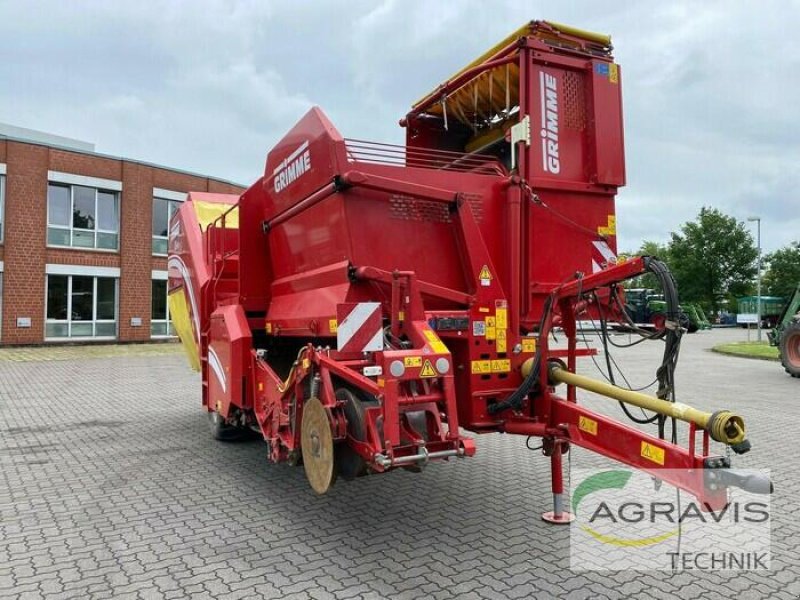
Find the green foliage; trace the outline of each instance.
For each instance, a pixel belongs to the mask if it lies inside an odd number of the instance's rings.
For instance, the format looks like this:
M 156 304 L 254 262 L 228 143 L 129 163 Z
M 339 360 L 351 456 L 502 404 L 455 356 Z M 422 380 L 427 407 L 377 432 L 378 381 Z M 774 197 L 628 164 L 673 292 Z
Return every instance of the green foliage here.
M 672 232 L 668 248 L 668 263 L 677 282 L 681 301 L 698 302 L 715 313 L 727 298 L 745 295 L 751 292 L 756 271 L 757 250 L 752 236 L 744 224 L 716 209 L 703 207 L 696 221 L 686 222 L 679 233 Z
M 668 248 L 664 245 L 651 241 L 645 240 L 638 251 L 627 256 L 648 256 L 655 257 L 665 262 L 669 266 Z M 654 275 L 648 273 L 634 278 L 625 286 L 628 288 L 643 288 L 660 290 L 660 284 Z
M 796 241 L 768 255 L 764 259 L 768 266 L 762 284 L 764 295 L 779 296 L 787 298 L 793 293 L 800 281 L 800 241 Z

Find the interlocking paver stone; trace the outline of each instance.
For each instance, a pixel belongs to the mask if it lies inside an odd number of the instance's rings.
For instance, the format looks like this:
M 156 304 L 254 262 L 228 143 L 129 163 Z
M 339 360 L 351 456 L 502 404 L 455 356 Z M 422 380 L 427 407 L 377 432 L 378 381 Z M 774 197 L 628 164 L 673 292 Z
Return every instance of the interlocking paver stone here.
M 549 507 L 549 464 L 540 454 L 526 450 L 522 438 L 498 435 L 479 436 L 477 457 L 432 465 L 419 475 L 403 471 L 337 484 L 326 497 L 317 497 L 309 490 L 302 468 L 269 464 L 261 441 L 227 444 L 211 440 L 199 404 L 199 382 L 173 344 L 108 350 L 72 348 L 4 349 L 0 351 L 0 593 L 2 599 L 43 598 L 314 598 L 667 598 L 682 597 L 797 598 L 800 593 L 800 529 L 794 516 L 800 491 L 800 464 L 794 460 L 800 414 L 800 382 L 787 377 L 777 364 L 711 354 L 707 347 L 744 336 L 739 330 L 695 334 L 686 338 L 678 371 L 679 399 L 705 409 L 726 408 L 745 414 L 754 450 L 736 461 L 736 467 L 771 468 L 777 492 L 773 496 L 773 572 L 598 573 L 569 571 L 569 529 L 545 524 L 537 516 Z M 633 384 L 649 381 L 663 348 L 657 343 L 615 353 Z M 613 464 L 577 449 L 570 454 L 573 467 Z M 585 397 L 588 406 L 624 419 L 614 404 Z M 581 371 L 593 374 L 592 361 L 583 361 Z

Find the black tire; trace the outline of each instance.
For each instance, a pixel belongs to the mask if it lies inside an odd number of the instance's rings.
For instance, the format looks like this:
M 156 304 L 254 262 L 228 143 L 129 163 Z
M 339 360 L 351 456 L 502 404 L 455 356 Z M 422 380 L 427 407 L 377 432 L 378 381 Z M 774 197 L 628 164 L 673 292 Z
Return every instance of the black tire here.
M 365 408 L 378 405 L 377 400 L 362 400 L 359 395 L 346 388 L 340 388 L 335 391 L 337 400 L 344 402 L 343 409 L 347 423 L 348 434 L 360 441 L 366 441 L 366 434 L 367 430 Z M 366 474 L 366 464 L 363 458 L 345 442 L 337 445 L 336 450 L 336 462 L 339 475 L 344 479 L 349 481 Z
M 800 322 L 794 322 L 787 325 L 781 335 L 779 346 L 779 351 L 782 365 L 787 373 L 796 378 L 800 378 Z
M 249 433 L 247 429 L 225 423 L 225 421 L 217 411 L 208 411 L 208 418 L 209 426 L 212 436 L 215 440 L 228 442 L 237 441 L 247 438 Z

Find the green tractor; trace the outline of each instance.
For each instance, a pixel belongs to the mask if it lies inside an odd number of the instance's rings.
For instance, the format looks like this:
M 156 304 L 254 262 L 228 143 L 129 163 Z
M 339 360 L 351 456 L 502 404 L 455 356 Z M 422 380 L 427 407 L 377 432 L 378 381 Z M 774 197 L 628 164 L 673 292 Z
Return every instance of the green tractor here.
M 699 330 L 709 330 L 713 327 L 701 307 L 696 304 L 682 304 L 680 307 L 682 312 L 687 315 L 689 322 L 688 332 L 691 332 Z
M 778 319 L 776 327 L 768 333 L 770 344 L 778 347 L 781 362 L 787 373 L 796 378 L 800 378 L 800 283 L 794 293 L 786 304 Z
M 666 302 L 663 296 L 652 289 L 641 288 L 625 289 L 626 310 L 633 321 L 638 324 L 649 325 L 660 332 L 666 325 Z M 679 322 L 690 334 L 699 330 L 711 327 L 702 310 L 694 305 L 680 305 Z

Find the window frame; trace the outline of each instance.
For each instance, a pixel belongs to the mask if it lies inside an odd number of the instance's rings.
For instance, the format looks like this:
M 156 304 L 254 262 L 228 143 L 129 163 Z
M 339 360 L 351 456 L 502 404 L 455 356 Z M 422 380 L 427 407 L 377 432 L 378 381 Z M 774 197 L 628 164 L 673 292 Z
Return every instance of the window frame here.
M 45 273 L 45 309 L 44 313 L 45 329 L 44 342 L 83 341 L 110 341 L 119 339 L 119 278 L 102 275 L 92 275 L 81 273 L 68 274 L 62 273 Z M 92 277 L 92 321 L 72 320 L 72 314 L 73 277 Z M 66 309 L 67 319 L 52 319 L 48 317 L 50 277 L 67 277 L 66 296 Z M 115 316 L 114 320 L 97 318 L 98 306 L 98 282 L 100 278 L 114 280 L 114 312 Z M 74 323 L 92 323 L 92 335 L 72 336 L 72 328 Z M 47 328 L 48 324 L 67 325 L 67 336 L 47 336 Z M 96 334 L 98 324 L 111 324 L 115 324 L 115 333 L 112 337 L 104 335 L 100 336 Z
M 120 253 L 121 191 L 94 185 L 79 183 L 71 183 L 48 179 L 46 239 L 46 246 L 50 248 L 69 249 L 111 253 Z M 94 229 L 79 228 L 74 226 L 75 186 L 94 189 Z M 68 188 L 70 201 L 69 212 L 69 225 L 52 224 L 50 220 L 50 197 L 49 190 L 51 186 Z M 100 192 L 113 195 L 115 203 L 116 221 L 116 231 L 99 227 L 98 206 Z M 49 234 L 51 229 L 69 232 L 69 245 L 50 243 Z M 102 248 L 97 246 L 98 234 L 116 235 L 116 248 Z M 92 233 L 94 242 L 92 247 L 75 245 L 75 231 L 82 233 Z
M 172 339 L 177 338 L 177 334 L 172 323 L 169 305 L 169 283 L 167 279 L 162 277 L 151 276 L 151 293 L 150 332 L 151 339 Z M 153 285 L 156 281 L 163 281 L 165 285 L 165 309 L 166 319 L 153 319 L 152 303 Z M 166 324 L 166 328 L 167 334 L 153 334 L 153 324 L 158 325 L 162 325 Z
M 151 251 L 153 256 L 162 257 L 168 256 L 169 252 L 168 246 L 170 222 L 180 206 L 182 205 L 185 199 L 178 199 L 177 193 L 161 194 L 154 190 L 152 197 L 151 216 Z M 168 203 L 166 230 L 168 235 L 163 236 L 152 234 L 153 227 L 152 227 L 155 216 L 155 202 L 160 200 Z M 163 253 L 155 252 L 154 245 L 156 241 L 167 241 L 167 252 Z M 171 216 L 170 211 L 172 206 L 177 206 Z

